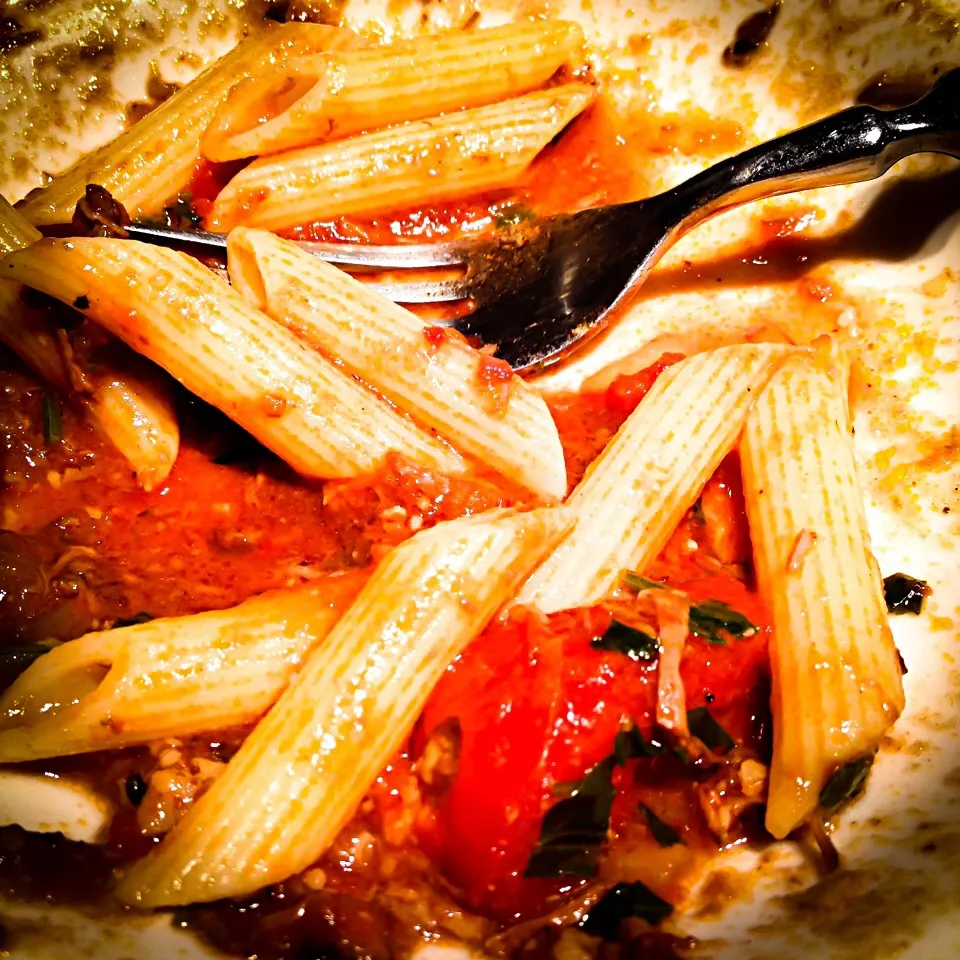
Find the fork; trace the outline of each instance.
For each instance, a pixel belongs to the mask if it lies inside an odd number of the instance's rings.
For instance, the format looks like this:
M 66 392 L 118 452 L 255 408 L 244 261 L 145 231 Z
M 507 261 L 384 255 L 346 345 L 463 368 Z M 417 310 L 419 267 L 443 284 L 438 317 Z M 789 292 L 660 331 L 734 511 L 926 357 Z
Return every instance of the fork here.
M 524 223 L 500 236 L 431 244 L 379 245 L 301 242 L 302 247 L 363 279 L 365 274 L 379 292 L 403 304 L 470 300 L 473 309 L 447 325 L 496 349 L 496 354 L 520 373 L 534 372 L 559 361 L 602 331 L 630 301 L 659 259 L 680 237 L 709 218 L 743 204 L 781 194 L 878 178 L 900 160 L 915 153 L 934 152 L 960 158 L 960 67 L 945 74 L 926 95 L 912 105 L 893 110 L 855 106 L 717 163 L 667 192 L 639 201 L 590 209 Z M 224 235 L 131 225 L 131 237 L 222 255 L 227 242 Z M 459 268 L 457 279 L 427 280 L 420 270 Z M 404 279 L 376 277 L 386 271 L 404 271 Z

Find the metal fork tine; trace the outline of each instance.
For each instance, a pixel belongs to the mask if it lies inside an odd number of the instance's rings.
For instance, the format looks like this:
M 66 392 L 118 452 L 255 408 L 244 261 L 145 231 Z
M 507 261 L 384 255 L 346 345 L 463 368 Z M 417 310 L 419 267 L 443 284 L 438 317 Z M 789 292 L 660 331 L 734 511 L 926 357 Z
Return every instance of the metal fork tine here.
M 299 241 L 298 245 L 327 261 L 347 269 L 376 270 L 427 268 L 465 265 L 468 259 L 469 242 L 384 245 Z M 226 248 L 226 235 L 202 231 L 188 231 L 143 224 L 131 224 L 125 228 L 132 238 L 165 245 L 205 250 L 222 256 Z
M 381 245 L 340 243 L 325 243 L 302 241 L 298 244 L 304 249 L 331 263 L 346 267 L 359 267 L 375 270 L 429 268 L 448 266 L 461 266 L 467 263 L 467 251 L 463 243 L 411 244 Z
M 399 282 L 395 283 L 386 282 L 364 281 L 362 274 L 357 277 L 363 282 L 366 287 L 397 303 L 406 304 L 453 302 L 467 298 L 469 294 L 466 284 L 460 280 Z

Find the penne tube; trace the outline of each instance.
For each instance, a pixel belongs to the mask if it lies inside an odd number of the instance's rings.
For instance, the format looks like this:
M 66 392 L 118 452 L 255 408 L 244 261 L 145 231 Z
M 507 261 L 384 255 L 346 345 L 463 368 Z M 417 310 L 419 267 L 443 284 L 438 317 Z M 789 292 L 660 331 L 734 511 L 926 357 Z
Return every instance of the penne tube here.
M 46 186 L 31 192 L 18 208 L 33 225 L 68 223 L 89 182 L 101 185 L 135 217 L 159 213 L 164 205 L 189 186 L 201 156 L 200 141 L 204 130 L 239 79 L 258 75 L 270 67 L 285 63 L 287 59 L 353 44 L 353 34 L 333 27 L 305 24 L 286 24 L 247 39 L 114 140 L 78 162 Z
M 319 219 L 349 214 L 374 214 L 513 186 L 540 151 L 593 100 L 594 88 L 582 83 L 571 83 L 484 107 L 475 108 L 322 145 L 296 149 L 254 161 L 235 176 L 217 197 L 210 218 L 215 229 L 227 230 L 239 224 L 281 230 Z
M 436 343 L 427 338 L 428 325 L 411 313 L 364 287 L 359 281 L 292 244 L 264 231 L 237 228 L 229 235 L 228 252 L 232 284 L 258 307 L 305 341 L 368 383 L 416 420 L 448 439 L 457 449 L 546 499 L 561 500 L 567 489 L 564 455 L 553 419 L 541 396 L 506 367 L 494 385 L 484 378 L 489 367 L 497 364 L 456 336 L 442 335 Z
M 20 284 L 0 279 L 0 341 L 16 354 L 45 381 L 83 408 L 89 421 L 111 442 L 130 464 L 141 486 L 148 491 L 166 480 L 179 452 L 179 426 L 170 391 L 148 364 L 120 343 L 115 343 L 95 357 L 82 359 L 73 354 L 63 333 L 43 312 L 29 307 L 22 301 Z M 0 255 L 22 248 L 41 239 L 40 233 L 0 197 Z
M 158 619 L 146 623 L 89 634 L 54 648 L 34 662 L 0 698 L 0 763 L 18 762 L 133 746 L 168 737 L 180 737 L 250 723 L 262 716 L 282 693 L 307 653 L 322 641 L 359 592 L 367 574 L 357 571 L 328 577 L 306 586 L 266 593 L 232 608 L 183 617 Z
M 765 826 L 775 838 L 784 838 L 818 807 L 820 791 L 840 766 L 873 753 L 904 705 L 900 666 L 888 623 L 881 576 L 870 549 L 862 498 L 858 485 L 846 394 L 846 371 L 840 372 L 827 356 L 808 353 L 794 356 L 773 376 L 747 419 L 741 450 L 746 508 L 753 543 L 757 581 L 772 618 L 771 668 L 774 741 Z
M 444 669 L 482 629 L 523 578 L 570 527 L 564 508 L 544 508 L 526 514 L 502 509 L 442 524 L 414 536 L 387 555 L 322 647 L 310 655 L 295 681 L 250 735 L 219 778 L 157 848 L 123 877 L 117 891 L 122 901 L 144 907 L 184 904 L 242 895 L 289 877 L 316 862 L 351 816 L 381 769 L 402 745 Z
M 42 234 L 0 195 L 0 255 L 25 247 L 41 239 Z
M 382 46 L 302 57 L 236 84 L 201 140 L 203 153 L 210 160 L 223 161 L 273 153 L 456 110 L 484 105 L 528 92 L 546 83 L 559 68 L 575 60 L 585 42 L 581 26 L 571 21 L 555 20 L 509 24 L 491 29 L 427 35 Z
M 518 594 L 516 603 L 530 605 L 546 614 L 599 602 L 616 584 L 623 568 L 642 571 L 657 556 L 718 465 L 736 443 L 752 403 L 790 349 L 776 345 L 736 345 L 697 355 L 668 368 L 586 473 L 566 503 L 577 519 L 575 530 L 534 573 Z
M 195 394 L 223 411 L 305 477 L 344 478 L 372 471 L 393 450 L 414 462 L 450 474 L 464 470 L 463 459 L 446 444 L 420 428 L 253 307 L 220 278 L 188 255 L 129 240 L 85 238 L 69 240 L 43 240 L 0 261 L 0 275 L 37 288 L 68 303 L 84 303 L 83 311 L 135 349 L 163 367 Z
M 0 827 L 16 826 L 25 831 L 36 833 L 60 833 L 68 840 L 78 843 L 99 844 L 108 842 L 109 829 L 116 810 L 115 804 L 106 796 L 81 779 L 59 775 L 52 777 L 44 773 L 1 770 L 0 775 Z
M 160 370 L 122 343 L 117 342 L 95 359 L 96 372 L 88 376 L 91 387 L 90 395 L 81 397 L 80 403 L 86 409 L 90 422 L 106 436 L 132 467 L 141 487 L 149 491 L 161 486 L 172 470 L 179 451 L 180 431 L 170 383 Z

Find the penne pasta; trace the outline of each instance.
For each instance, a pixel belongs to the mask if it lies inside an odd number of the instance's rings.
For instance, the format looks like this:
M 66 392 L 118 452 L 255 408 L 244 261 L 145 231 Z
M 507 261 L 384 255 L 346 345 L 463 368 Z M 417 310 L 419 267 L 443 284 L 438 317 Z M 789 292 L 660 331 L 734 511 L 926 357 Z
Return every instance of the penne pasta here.
M 73 354 L 64 335 L 48 317 L 22 302 L 20 284 L 0 279 L 0 340 L 44 380 L 63 394 L 70 396 L 83 408 L 89 421 L 107 437 L 131 465 L 141 486 L 148 491 L 166 480 L 179 452 L 179 426 L 169 389 L 141 358 L 119 343 L 112 344 L 89 362 Z M 0 255 L 22 248 L 41 239 L 40 233 L 0 197 Z
M 0 255 L 25 247 L 41 239 L 42 234 L 0 195 Z
M 161 486 L 170 474 L 179 453 L 180 429 L 170 384 L 160 370 L 120 342 L 115 342 L 95 357 L 96 371 L 90 375 L 91 393 L 79 400 L 87 411 L 90 422 L 107 437 L 131 465 L 141 487 L 149 491 Z
M 117 892 L 124 902 L 146 907 L 205 901 L 243 894 L 286 878 L 310 865 L 323 853 L 352 814 L 375 777 L 407 737 L 430 692 L 451 660 L 477 635 L 526 574 L 569 528 L 564 508 L 545 508 L 528 513 L 500 510 L 442 524 L 414 536 L 387 555 L 322 648 L 310 656 L 295 681 L 255 729 L 217 781 L 151 855 L 136 864 L 121 881 Z
M 739 345 L 697 355 L 668 368 L 596 460 L 566 503 L 577 519 L 575 530 L 529 578 L 515 600 L 547 613 L 596 603 L 615 586 L 624 568 L 642 571 L 658 554 L 725 455 L 734 447 L 754 399 L 790 349 L 775 345 Z
M 19 206 L 20 212 L 34 225 L 68 223 L 89 182 L 103 186 L 135 217 L 155 214 L 189 185 L 200 157 L 200 140 L 204 130 L 237 80 L 258 74 L 290 58 L 338 48 L 355 42 L 352 34 L 332 27 L 306 24 L 286 24 L 246 40 L 114 140 L 78 162 L 46 186 L 33 191 Z
M 858 486 L 846 396 L 846 376 L 827 357 L 801 353 L 785 363 L 758 398 L 746 424 L 741 450 L 745 496 L 759 588 L 770 610 L 773 628 L 771 651 L 774 746 L 765 826 L 775 838 L 784 838 L 815 810 L 821 790 L 839 766 L 873 753 L 904 705 L 901 672 L 888 623 L 880 573 L 871 554 L 861 493 Z
M 594 88 L 582 83 L 572 83 L 484 107 L 480 107 L 327 144 L 293 150 L 255 161 L 238 173 L 218 195 L 210 217 L 214 228 L 226 231 L 238 224 L 281 230 L 318 219 L 342 215 L 378 213 L 480 192 L 507 188 L 515 183 L 540 151 L 593 100 Z
M 528 92 L 546 83 L 559 68 L 570 62 L 580 53 L 584 40 L 582 28 L 572 21 L 544 20 L 474 31 L 427 35 L 379 47 L 296 58 L 266 73 L 240 81 L 220 108 L 201 141 L 204 155 L 211 160 L 224 161 L 279 152 L 308 144 L 332 140 L 402 122 L 484 105 Z
M 165 368 L 187 388 L 228 415 L 303 475 L 321 478 L 348 477 L 373 470 L 389 452 L 396 451 L 416 463 L 448 473 L 463 471 L 463 461 L 449 446 L 418 427 L 250 305 L 215 274 L 184 254 L 128 240 L 85 239 L 41 241 L 0 261 L 0 275 L 34 287 L 69 303 L 84 303 L 83 310 L 139 352 Z
M 416 420 L 447 438 L 458 450 L 543 497 L 557 501 L 565 496 L 567 487 L 565 463 L 558 433 L 544 399 L 506 367 L 505 376 L 492 385 L 483 378 L 492 361 L 458 337 L 442 335 L 436 344 L 427 339 L 428 326 L 416 316 L 364 287 L 362 283 L 292 244 L 264 231 L 237 228 L 228 237 L 229 267 L 233 286 L 260 308 L 305 341 L 360 377 Z
M 87 635 L 54 648 L 29 667 L 0 697 L 0 763 L 18 762 L 132 746 L 169 737 L 178 737 L 250 723 L 263 715 L 284 690 L 305 656 L 324 639 L 359 591 L 367 575 L 359 571 L 330 576 L 307 586 L 269 592 L 229 609 L 176 618 L 167 618 Z
M 52 777 L 43 773 L 2 770 L 0 774 L 0 827 L 16 826 L 23 830 L 36 833 L 60 833 L 68 840 L 79 843 L 99 844 L 108 842 L 110 826 L 116 811 L 115 804 L 107 797 L 80 778 L 58 776 Z

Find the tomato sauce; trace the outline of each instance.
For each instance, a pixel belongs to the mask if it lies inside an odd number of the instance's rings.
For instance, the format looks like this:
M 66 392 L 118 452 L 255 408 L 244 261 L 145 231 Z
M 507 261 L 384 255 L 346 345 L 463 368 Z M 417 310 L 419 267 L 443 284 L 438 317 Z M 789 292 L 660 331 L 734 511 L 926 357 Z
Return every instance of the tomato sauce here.
M 229 952 L 272 959 L 346 953 L 389 959 L 428 937 L 452 935 L 479 947 L 512 926 L 561 910 L 596 883 L 641 882 L 666 901 L 679 902 L 701 862 L 723 843 L 711 829 L 701 798 L 707 772 L 697 760 L 682 762 L 678 754 L 631 758 L 614 769 L 610 835 L 592 877 L 526 878 L 525 872 L 546 815 L 566 790 L 611 755 L 617 735 L 629 726 L 647 738 L 656 737 L 657 663 L 596 647 L 616 611 L 607 604 L 540 617 L 523 610 L 491 626 L 452 664 L 431 696 L 407 747 L 384 770 L 355 816 L 315 868 L 253 898 L 188 909 L 177 918 Z M 0 493 L 0 634 L 12 643 L 67 639 L 136 615 L 173 616 L 230 606 L 264 590 L 295 584 L 325 572 L 374 564 L 387 549 L 433 523 L 530 499 L 495 477 L 447 478 L 391 457 L 374 476 L 314 484 L 297 476 L 222 415 L 182 390 L 176 394 L 182 437 L 179 458 L 167 482 L 149 493 L 140 490 L 127 464 L 67 405 L 62 404 L 63 440 L 44 439 L 42 404 L 47 391 L 11 356 L 0 352 L 3 489 Z M 686 594 L 691 604 L 721 600 L 757 626 L 751 635 L 715 643 L 690 636 L 680 670 L 688 709 L 705 708 L 736 743 L 733 755 L 767 759 L 767 620 L 752 586 L 738 462 L 726 460 L 646 575 Z M 602 100 L 545 151 L 516 190 L 371 218 L 340 218 L 289 230 L 292 238 L 386 243 L 446 239 L 513 226 L 528 216 L 630 199 L 643 192 L 637 165 L 624 159 L 637 146 Z M 75 760 L 122 799 L 107 851 L 76 850 L 65 841 L 0 829 L 0 882 L 8 892 L 39 896 L 59 863 L 77 863 L 71 896 L 100 899 L 113 866 L 153 843 L 122 796 L 125 777 L 150 771 L 156 752 L 128 751 L 112 757 Z M 571 489 L 678 354 L 667 354 L 646 370 L 617 378 L 605 390 L 553 397 L 548 401 L 562 441 Z M 724 148 L 739 138 L 739 130 L 704 128 L 700 135 L 661 118 L 648 147 L 688 153 Z M 189 193 L 193 209 L 203 217 L 238 165 L 200 164 Z M 493 404 L 503 403 L 504 370 L 492 359 L 481 373 Z M 667 847 L 656 840 L 641 804 L 682 839 Z M 428 326 L 424 336 L 436 347 L 444 334 Z M 551 930 L 544 927 L 542 947 L 549 954 Z
M 233 604 L 262 590 L 296 582 L 317 572 L 368 565 L 390 546 L 430 523 L 523 499 L 494 481 L 437 477 L 393 457 L 375 476 L 345 482 L 309 483 L 295 476 L 218 413 L 183 393 L 178 398 L 183 434 L 180 457 L 167 483 L 149 493 L 140 490 L 124 463 L 67 406 L 62 410 L 63 441 L 45 442 L 40 414 L 42 390 L 11 358 L 5 358 L 7 388 L 0 400 L 7 482 L 0 500 L 5 522 L 8 587 L 1 607 L 6 636 L 21 640 L 64 639 L 134 614 L 179 615 Z M 370 829 L 404 851 L 417 850 L 422 874 L 437 868 L 465 906 L 485 923 L 507 924 L 536 917 L 567 899 L 587 881 L 524 879 L 524 871 L 558 787 L 574 782 L 610 754 L 617 734 L 627 723 L 652 736 L 657 693 L 656 661 L 640 661 L 590 645 L 611 623 L 610 609 L 597 607 L 540 617 L 523 612 L 488 629 L 450 668 L 428 702 L 410 749 L 415 758 L 434 729 L 455 718 L 460 740 L 455 774 L 444 791 L 416 796 L 413 813 L 403 783 L 410 775 L 410 756 L 398 758 L 371 793 Z M 716 550 L 717 529 L 733 540 L 745 537 L 737 463 L 730 459 L 709 483 L 704 496 L 730 508 L 690 511 L 650 573 L 687 592 L 692 601 L 722 600 L 759 626 L 755 635 L 717 646 L 691 637 L 681 668 L 689 710 L 705 705 L 737 742 L 762 754 L 767 638 L 762 610 L 750 588 L 741 549 Z M 679 764 L 634 760 L 616 774 L 618 798 L 611 821 L 617 839 L 599 867 L 622 860 L 627 845 L 634 875 L 638 861 L 656 865 L 640 872 L 648 886 L 676 899 L 703 851 L 716 847 L 697 810 L 695 777 Z M 677 355 L 668 355 L 646 370 L 616 380 L 603 392 L 555 397 L 550 401 L 574 483 Z M 692 839 L 666 863 L 635 814 L 634 796 L 642 795 Z M 337 897 L 369 896 L 372 880 L 338 864 L 323 868 Z M 112 856 L 142 852 L 133 821 L 119 816 Z
M 548 882 L 522 876 L 538 839 L 544 813 L 554 804 L 557 785 L 574 782 L 610 754 L 618 732 L 631 724 L 648 737 L 654 734 L 658 664 L 591 647 L 610 625 L 611 613 L 602 606 L 539 617 L 524 612 L 488 629 L 448 670 L 422 714 L 421 737 L 450 716 L 459 719 L 461 740 L 457 778 L 422 840 L 474 909 L 509 923 L 544 913 L 571 888 L 569 877 Z M 762 754 L 766 749 L 768 634 L 765 613 L 746 576 L 743 555 L 722 561 L 710 546 L 715 528 L 698 509 L 687 516 L 649 572 L 685 592 L 693 604 L 716 599 L 745 615 L 758 629 L 753 635 L 720 645 L 691 637 L 681 667 L 689 711 L 703 706 L 738 743 Z M 571 485 L 654 383 L 657 375 L 680 357 L 670 354 L 645 371 L 616 381 L 605 392 L 556 398 L 552 404 L 572 472 Z M 738 464 L 734 456 L 723 463 L 707 489 L 734 504 L 724 518 L 726 536 L 746 538 Z M 680 810 L 693 804 L 689 772 L 673 767 L 655 788 L 681 795 Z M 628 793 L 649 773 L 649 763 L 624 769 L 620 781 Z M 699 815 L 683 817 L 682 828 L 694 831 L 701 844 L 709 836 Z M 672 873 L 660 886 L 676 898 L 680 887 Z

